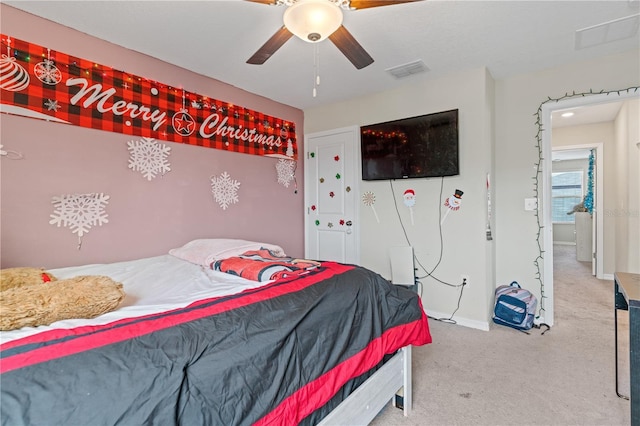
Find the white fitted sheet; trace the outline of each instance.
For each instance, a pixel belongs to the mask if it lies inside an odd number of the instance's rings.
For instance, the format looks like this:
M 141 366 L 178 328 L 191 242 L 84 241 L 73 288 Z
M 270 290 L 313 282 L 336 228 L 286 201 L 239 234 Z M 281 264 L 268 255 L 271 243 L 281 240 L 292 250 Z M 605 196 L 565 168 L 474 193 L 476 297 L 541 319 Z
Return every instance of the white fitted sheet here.
M 71 319 L 56 322 L 48 326 L 27 327 L 17 330 L 0 332 L 0 344 L 48 330 L 63 328 L 71 328 L 83 325 L 99 325 L 120 319 L 145 315 L 186 306 L 197 300 L 233 294 L 252 288 L 263 286 L 269 282 L 259 282 L 208 269 L 167 254 L 154 257 L 108 264 L 95 264 L 47 270 L 58 279 L 65 279 L 83 275 L 105 275 L 123 284 L 126 296 L 123 302 L 116 310 L 92 319 Z

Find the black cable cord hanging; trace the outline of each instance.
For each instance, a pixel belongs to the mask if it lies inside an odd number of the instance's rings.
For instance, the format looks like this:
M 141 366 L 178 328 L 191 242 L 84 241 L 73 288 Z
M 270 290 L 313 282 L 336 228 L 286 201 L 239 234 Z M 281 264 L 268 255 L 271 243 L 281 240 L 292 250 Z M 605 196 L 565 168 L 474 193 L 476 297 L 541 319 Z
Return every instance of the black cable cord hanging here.
M 416 277 L 416 284 L 420 284 L 420 295 L 422 298 L 422 283 L 419 279 L 430 278 L 441 284 L 454 288 L 460 287 L 460 291 L 456 307 L 449 318 L 436 318 L 431 316 L 427 316 L 434 320 L 456 324 L 457 322 L 452 319 L 455 314 L 459 309 L 462 296 L 466 282 L 455 284 L 449 283 L 438 278 L 433 274 L 440 264 L 442 260 L 444 248 L 444 243 L 442 231 L 442 222 L 441 220 L 442 212 L 440 207 L 443 193 L 444 176 L 441 177 L 440 190 L 438 200 L 438 219 L 439 227 L 440 249 L 438 260 L 430 272 L 420 261 L 414 253 L 414 260 L 422 269 L 426 275 Z M 412 245 L 403 222 L 400 215 L 393 186 L 393 181 L 389 180 L 391 190 L 395 208 L 398 219 L 408 245 Z

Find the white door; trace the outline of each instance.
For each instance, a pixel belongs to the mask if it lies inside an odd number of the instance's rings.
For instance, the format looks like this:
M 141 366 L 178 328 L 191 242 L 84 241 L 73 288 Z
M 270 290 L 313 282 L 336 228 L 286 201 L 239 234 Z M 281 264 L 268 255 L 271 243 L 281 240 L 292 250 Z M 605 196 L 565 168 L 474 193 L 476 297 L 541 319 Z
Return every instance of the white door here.
M 306 210 L 305 229 L 305 257 L 311 259 L 328 260 L 352 264 L 359 264 L 359 194 L 358 185 L 360 178 L 359 155 L 359 128 L 351 127 L 307 135 L 305 139 L 305 206 Z

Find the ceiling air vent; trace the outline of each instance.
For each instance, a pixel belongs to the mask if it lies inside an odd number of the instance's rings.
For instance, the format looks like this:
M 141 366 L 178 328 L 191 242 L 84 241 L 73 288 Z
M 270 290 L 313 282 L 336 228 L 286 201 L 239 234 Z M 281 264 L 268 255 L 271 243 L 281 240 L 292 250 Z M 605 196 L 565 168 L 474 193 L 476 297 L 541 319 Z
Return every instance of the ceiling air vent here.
M 586 28 L 580 29 L 575 32 L 575 46 L 576 50 L 596 46 L 602 44 L 637 36 L 640 23 L 640 14 L 636 14 L 606 22 Z
M 385 71 L 389 73 L 398 79 L 406 77 L 410 75 L 419 73 L 429 71 L 429 69 L 422 60 L 418 60 L 406 64 L 386 69 Z

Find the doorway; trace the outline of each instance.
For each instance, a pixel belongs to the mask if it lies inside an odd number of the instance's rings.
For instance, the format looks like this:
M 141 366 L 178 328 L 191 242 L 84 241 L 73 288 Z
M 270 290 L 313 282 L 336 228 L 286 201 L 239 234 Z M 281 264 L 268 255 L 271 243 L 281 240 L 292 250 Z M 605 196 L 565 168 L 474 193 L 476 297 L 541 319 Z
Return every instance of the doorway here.
M 614 102 L 620 102 L 638 97 L 637 92 L 626 90 L 606 92 L 594 95 L 569 97 L 551 102 L 544 102 L 540 108 L 540 123 L 541 129 L 552 129 L 552 113 L 561 110 L 573 108 L 594 106 Z M 545 260 L 542 265 L 541 275 L 545 284 L 545 295 L 546 299 L 544 318 L 540 319 L 552 326 L 554 322 L 554 293 L 553 270 L 553 226 L 542 226 L 540 232 L 542 239 L 542 249 L 545 254 Z M 551 209 L 551 176 L 552 172 L 551 161 L 541 161 L 542 166 L 541 175 L 542 197 L 541 201 L 542 207 L 542 224 L 552 224 Z M 542 158 L 552 159 L 552 132 L 542 131 L 541 136 L 540 149 Z M 601 201 L 596 207 L 596 215 L 602 221 L 604 216 Z M 603 222 L 600 223 L 599 230 L 603 229 Z M 602 165 L 598 169 L 603 172 Z M 598 270 L 603 273 L 602 266 Z M 604 255 L 604 248 L 600 251 Z M 602 243 L 602 237 L 598 240 Z M 601 189 L 600 194 L 604 194 Z
M 588 241 L 589 247 L 576 247 L 577 260 L 584 261 L 590 258 L 592 275 L 604 280 L 604 223 L 602 211 L 602 201 L 604 197 L 604 186 L 601 174 L 604 169 L 604 143 L 593 143 L 591 144 L 552 146 L 552 174 L 567 169 L 562 167 L 562 163 L 583 162 L 583 189 L 585 194 L 587 185 L 592 184 L 592 199 L 593 211 L 589 212 L 590 221 L 591 225 L 588 230 L 588 235 L 583 235 L 584 229 L 578 230 L 582 217 L 578 218 L 579 212 L 565 212 L 574 216 L 575 221 L 571 222 L 575 231 L 574 238 L 575 245 L 580 246 L 581 241 Z M 565 238 L 559 238 L 558 233 L 562 225 L 556 223 L 552 217 L 554 234 L 553 239 L 555 244 L 560 239 L 568 240 Z M 591 155 L 593 155 L 591 183 L 588 178 L 588 163 L 592 161 Z M 552 128 L 552 142 L 554 130 Z M 588 253 L 583 253 L 585 248 Z

